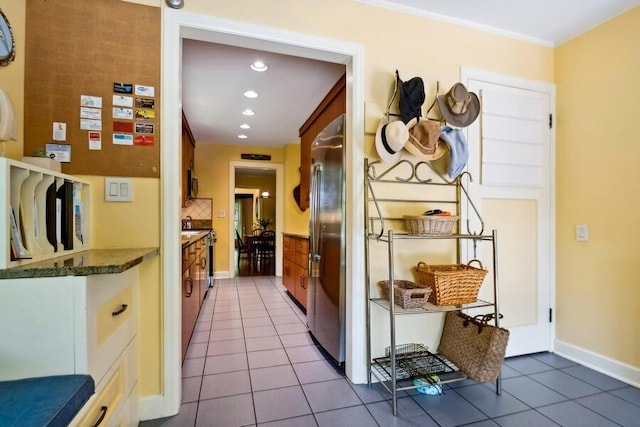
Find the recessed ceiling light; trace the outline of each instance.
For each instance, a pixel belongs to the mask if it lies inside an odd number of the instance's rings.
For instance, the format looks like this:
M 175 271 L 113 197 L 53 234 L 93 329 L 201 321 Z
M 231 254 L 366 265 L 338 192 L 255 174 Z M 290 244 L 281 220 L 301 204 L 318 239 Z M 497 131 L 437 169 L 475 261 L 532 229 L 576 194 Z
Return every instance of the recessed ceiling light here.
M 250 66 L 251 69 L 258 72 L 263 72 L 267 70 L 268 69 L 268 65 L 263 62 L 258 60 L 258 61 L 253 62 Z
M 245 129 L 249 129 L 252 127 L 249 124 L 245 123 L 243 124 L 242 125 L 241 123 L 240 128 Z
M 246 110 L 243 110 L 242 114 L 246 116 L 251 116 L 255 115 L 255 112 L 253 110 L 249 109 L 244 109 Z
M 260 95 L 255 91 L 251 90 L 247 90 L 249 91 L 244 92 L 244 96 L 248 98 L 256 98 Z
M 248 136 L 244 134 L 242 134 L 238 135 L 238 138 L 241 139 L 247 139 L 248 137 Z

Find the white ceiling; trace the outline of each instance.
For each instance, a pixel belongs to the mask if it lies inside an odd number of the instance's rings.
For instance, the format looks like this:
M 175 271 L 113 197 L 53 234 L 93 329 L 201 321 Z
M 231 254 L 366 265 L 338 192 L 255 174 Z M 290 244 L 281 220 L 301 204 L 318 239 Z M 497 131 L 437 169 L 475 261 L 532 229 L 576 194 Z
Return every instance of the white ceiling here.
M 217 143 L 259 146 L 279 146 L 299 142 L 298 130 L 346 69 L 344 65 L 214 43 L 184 39 L 183 50 L 183 81 L 182 94 L 183 108 L 197 143 Z M 361 2 L 410 14 L 472 27 L 550 46 L 557 46 L 640 4 L 639 0 L 356 0 Z M 259 58 L 271 67 L 265 73 L 257 73 L 248 66 Z M 261 95 L 256 99 L 247 99 L 242 94 L 251 88 Z M 240 113 L 246 108 L 252 108 L 257 113 L 252 117 L 245 117 Z M 243 131 L 239 126 L 245 122 L 253 127 Z M 237 138 L 242 132 L 249 137 L 243 140 Z
M 267 52 L 248 49 L 213 43 L 185 39 L 183 45 L 183 83 L 182 94 L 184 111 L 197 143 L 217 143 L 262 146 L 279 146 L 299 142 L 299 129 L 333 86 L 345 72 L 344 65 Z M 270 69 L 261 73 L 253 71 L 250 66 L 256 59 L 267 63 Z M 246 90 L 253 90 L 259 93 L 259 98 L 249 99 L 242 95 Z M 242 110 L 250 108 L 256 112 L 252 117 L 242 116 Z M 244 123 L 251 125 L 251 129 L 243 130 L 239 126 Z M 247 139 L 237 139 L 239 134 L 248 135 Z
M 640 0 L 359 0 L 360 2 L 403 11 L 432 18 L 502 33 L 551 46 L 556 46 L 569 40 L 640 4 Z

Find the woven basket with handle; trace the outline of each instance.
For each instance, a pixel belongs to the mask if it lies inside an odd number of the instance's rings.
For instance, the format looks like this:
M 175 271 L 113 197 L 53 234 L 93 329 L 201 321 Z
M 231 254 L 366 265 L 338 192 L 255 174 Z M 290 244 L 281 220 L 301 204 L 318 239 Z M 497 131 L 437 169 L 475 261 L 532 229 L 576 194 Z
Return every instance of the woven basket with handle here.
M 403 308 L 418 308 L 424 306 L 428 299 L 432 291 L 431 289 L 422 285 L 406 280 L 394 280 L 394 300 L 395 304 Z M 389 280 L 385 280 L 378 283 L 380 287 L 382 297 L 387 300 L 390 300 L 389 287 Z
M 419 262 L 412 270 L 417 282 L 425 286 L 429 287 L 432 291 L 429 297 L 429 302 L 435 305 L 460 305 L 475 302 L 481 285 L 487 273 L 479 260 L 475 259 L 465 264 L 437 265 L 429 265 L 423 262 Z M 479 264 L 480 268 L 473 267 L 470 264 L 476 262 Z
M 494 313 L 472 317 L 460 312 L 449 311 L 446 315 L 440 343 L 438 349 L 438 353 L 442 354 L 459 368 L 470 378 L 478 382 L 486 382 L 495 381 L 499 374 L 504 360 L 509 334 L 507 329 L 497 327 L 488 323 L 494 318 Z

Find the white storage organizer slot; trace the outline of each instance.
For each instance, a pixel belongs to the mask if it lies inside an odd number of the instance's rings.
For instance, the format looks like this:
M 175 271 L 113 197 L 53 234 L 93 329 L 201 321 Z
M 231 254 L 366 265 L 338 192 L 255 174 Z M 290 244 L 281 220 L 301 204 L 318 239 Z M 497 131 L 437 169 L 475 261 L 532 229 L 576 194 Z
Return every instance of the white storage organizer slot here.
M 3 179 L 6 190 L 1 200 L 2 206 L 0 210 L 0 234 L 5 237 L 5 242 L 0 245 L 0 269 L 12 267 L 89 249 L 89 226 L 90 184 L 73 176 L 52 171 L 33 165 L 6 158 L 0 158 L 0 175 Z

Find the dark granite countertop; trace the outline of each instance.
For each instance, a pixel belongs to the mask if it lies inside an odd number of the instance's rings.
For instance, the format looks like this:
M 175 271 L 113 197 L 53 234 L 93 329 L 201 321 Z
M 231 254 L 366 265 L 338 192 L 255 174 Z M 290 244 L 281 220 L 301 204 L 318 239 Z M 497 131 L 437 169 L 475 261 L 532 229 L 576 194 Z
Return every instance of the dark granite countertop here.
M 193 229 L 191 230 L 182 230 L 181 234 L 181 238 L 182 248 L 184 248 L 192 244 L 206 236 L 212 229 Z
M 157 256 L 159 252 L 159 248 L 128 248 L 124 249 L 92 249 L 23 265 L 0 270 L 0 279 L 33 278 L 67 276 L 84 276 L 98 274 L 111 274 L 123 272 L 139 264 L 146 259 Z

